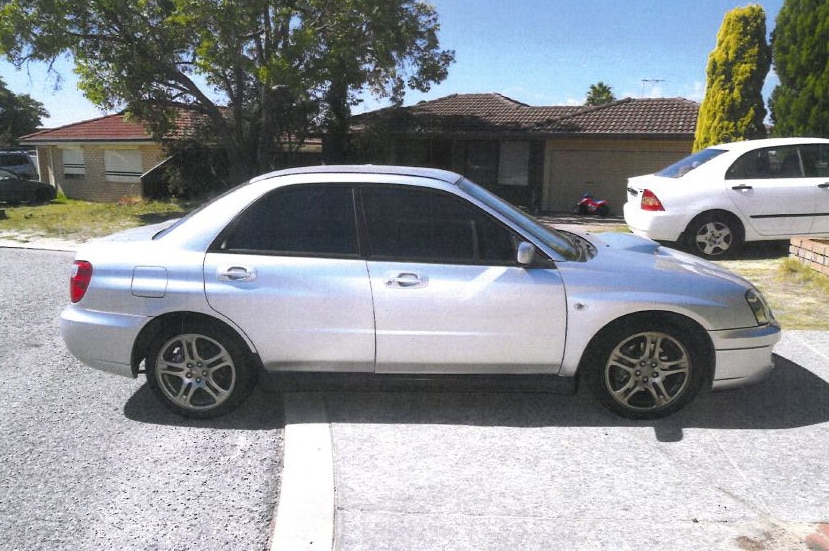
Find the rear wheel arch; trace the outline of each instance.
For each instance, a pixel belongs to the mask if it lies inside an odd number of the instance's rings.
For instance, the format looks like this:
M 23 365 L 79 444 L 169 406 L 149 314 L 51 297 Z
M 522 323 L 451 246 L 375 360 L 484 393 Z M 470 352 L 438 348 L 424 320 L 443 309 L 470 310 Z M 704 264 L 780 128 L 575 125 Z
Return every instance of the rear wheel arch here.
M 228 324 L 214 317 L 205 314 L 194 312 L 173 312 L 156 317 L 141 330 L 133 346 L 131 361 L 132 376 L 137 377 L 141 363 L 145 360 L 152 343 L 166 333 L 170 328 L 175 326 L 188 327 L 199 325 L 206 325 L 214 327 L 234 337 L 245 350 L 249 352 L 252 361 L 259 365 L 259 356 L 244 337 L 234 328 Z
M 739 216 L 728 210 L 722 209 L 711 209 L 695 215 L 686 226 L 680 239 L 679 243 L 684 246 L 694 254 L 708 258 L 727 258 L 742 247 L 745 241 L 746 231 L 745 225 Z M 697 248 L 694 242 L 696 233 L 699 227 L 705 223 L 719 221 L 727 224 L 733 233 L 733 239 L 731 247 L 724 254 L 711 256 L 703 254 Z

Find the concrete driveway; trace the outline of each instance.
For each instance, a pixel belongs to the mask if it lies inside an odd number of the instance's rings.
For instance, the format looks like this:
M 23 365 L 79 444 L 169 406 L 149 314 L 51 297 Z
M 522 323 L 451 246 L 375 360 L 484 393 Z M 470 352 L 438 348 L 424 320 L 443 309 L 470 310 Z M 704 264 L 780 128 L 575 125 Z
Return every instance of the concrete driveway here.
M 628 422 L 602 410 L 585 389 L 573 395 L 519 393 L 407 392 L 327 392 L 286 394 L 286 457 L 273 549 L 406 550 L 701 549 L 829 549 L 829 449 L 829 333 L 787 332 L 778 347 L 778 367 L 768 381 L 747 389 L 707 394 L 677 415 L 657 422 Z

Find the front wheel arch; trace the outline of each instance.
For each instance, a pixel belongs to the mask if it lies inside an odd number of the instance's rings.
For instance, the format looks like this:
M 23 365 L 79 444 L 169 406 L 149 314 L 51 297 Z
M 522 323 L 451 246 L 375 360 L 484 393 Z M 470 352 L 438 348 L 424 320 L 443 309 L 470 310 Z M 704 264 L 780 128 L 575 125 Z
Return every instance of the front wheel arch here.
M 586 383 L 604 406 L 624 417 L 636 419 L 653 419 L 668 415 L 684 407 L 699 391 L 710 388 L 714 373 L 715 363 L 715 352 L 713 343 L 707 332 L 698 322 L 681 314 L 654 311 L 656 312 L 640 312 L 624 316 L 609 323 L 596 333 L 585 349 L 578 367 L 577 377 Z M 604 370 L 610 352 L 628 335 L 651 331 L 672 335 L 681 341 L 691 356 L 693 377 L 687 396 L 668 407 L 647 411 L 632 411 L 613 403 L 605 389 L 599 387 L 599 372 Z

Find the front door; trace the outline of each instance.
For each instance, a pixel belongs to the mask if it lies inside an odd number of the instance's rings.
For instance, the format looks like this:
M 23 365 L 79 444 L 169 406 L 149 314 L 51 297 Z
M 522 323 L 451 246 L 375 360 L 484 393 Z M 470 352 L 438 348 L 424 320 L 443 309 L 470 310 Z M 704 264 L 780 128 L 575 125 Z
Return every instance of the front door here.
M 519 236 L 470 203 L 452 195 L 434 190 L 366 187 L 361 190 L 370 250 L 368 266 L 374 298 L 377 348 L 376 371 L 404 373 L 555 373 L 562 360 L 566 323 L 565 293 L 562 281 L 556 268 L 529 268 L 518 266 L 515 261 Z

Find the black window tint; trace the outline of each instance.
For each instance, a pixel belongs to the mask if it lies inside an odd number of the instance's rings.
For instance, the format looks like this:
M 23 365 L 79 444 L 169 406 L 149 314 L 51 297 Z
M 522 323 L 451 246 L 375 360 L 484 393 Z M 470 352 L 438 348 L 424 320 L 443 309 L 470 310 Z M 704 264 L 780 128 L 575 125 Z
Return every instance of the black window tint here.
M 511 233 L 477 208 L 456 197 L 442 193 L 422 190 L 381 188 L 377 189 L 363 189 L 362 194 L 369 237 L 370 250 L 372 257 L 430 261 L 439 261 L 511 263 L 515 258 L 515 250 Z
M 353 193 L 350 188 L 338 186 L 300 186 L 278 190 L 264 197 L 244 211 L 233 225 L 221 247 L 225 250 L 259 251 L 273 253 L 312 255 L 358 255 L 358 245 L 353 203 Z
M 765 148 L 749 152 L 738 158 L 726 172 L 726 179 L 762 179 L 785 178 L 796 178 L 802 176 L 800 160 L 797 146 L 783 146 L 785 147 Z
M 803 165 L 804 171 L 806 177 L 829 177 L 829 145 L 823 144 L 809 144 L 800 146 L 800 152 Z

